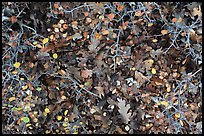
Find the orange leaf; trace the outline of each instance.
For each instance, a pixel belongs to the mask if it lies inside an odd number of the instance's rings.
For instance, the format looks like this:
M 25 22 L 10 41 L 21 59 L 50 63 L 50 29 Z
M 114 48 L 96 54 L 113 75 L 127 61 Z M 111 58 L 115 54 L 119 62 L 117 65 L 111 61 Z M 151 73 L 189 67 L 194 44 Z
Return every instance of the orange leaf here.
M 139 11 L 135 12 L 135 16 L 141 16 L 145 13 L 143 11 L 142 13 L 140 9 Z
M 11 19 L 12 24 L 13 23 L 17 22 L 17 17 L 16 16 L 12 16 Z
M 87 17 L 89 14 L 89 12 L 84 12 L 84 16 Z
M 122 5 L 118 5 L 117 10 L 119 11 L 123 10 L 124 6 Z
M 176 18 L 173 18 L 172 21 L 173 22 L 175 23 L 177 20 Z
M 103 36 L 98 33 L 96 33 L 95 36 L 96 39 L 98 40 L 102 38 L 102 37 Z
M 48 52 L 52 49 L 48 48 L 45 47 L 40 50 L 42 52 Z
M 115 15 L 112 13 L 108 15 L 108 17 L 111 21 L 113 19 Z
M 109 34 L 109 31 L 107 30 L 105 30 L 101 32 L 103 33 L 101 34 L 105 35 Z
M 57 9 L 58 7 L 59 9 L 59 5 L 55 3 L 53 6 L 55 6 L 53 7 Z
M 68 25 L 67 24 L 63 24 L 63 26 L 62 26 L 64 29 L 68 29 Z
M 164 35 L 168 33 L 168 30 L 163 30 L 160 32 Z

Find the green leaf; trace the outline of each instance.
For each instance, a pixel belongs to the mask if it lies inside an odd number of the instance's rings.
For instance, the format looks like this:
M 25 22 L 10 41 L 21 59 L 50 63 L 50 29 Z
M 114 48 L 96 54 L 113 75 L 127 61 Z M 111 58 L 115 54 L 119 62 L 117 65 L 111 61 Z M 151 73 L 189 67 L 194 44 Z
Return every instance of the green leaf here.
M 17 107 L 19 108 L 13 107 L 12 110 L 14 111 L 18 111 L 24 109 L 21 107 Z
M 24 117 L 23 120 L 26 124 L 27 123 L 30 121 L 30 118 L 28 117 Z
M 37 87 L 36 90 L 40 92 L 42 89 L 41 87 Z

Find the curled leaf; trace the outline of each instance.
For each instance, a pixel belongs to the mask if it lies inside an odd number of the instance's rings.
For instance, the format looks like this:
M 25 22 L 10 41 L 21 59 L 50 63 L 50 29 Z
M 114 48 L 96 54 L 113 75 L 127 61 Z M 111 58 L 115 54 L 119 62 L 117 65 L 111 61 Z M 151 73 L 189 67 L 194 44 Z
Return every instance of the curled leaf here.
M 15 97 L 10 97 L 9 100 L 10 102 L 16 99 Z

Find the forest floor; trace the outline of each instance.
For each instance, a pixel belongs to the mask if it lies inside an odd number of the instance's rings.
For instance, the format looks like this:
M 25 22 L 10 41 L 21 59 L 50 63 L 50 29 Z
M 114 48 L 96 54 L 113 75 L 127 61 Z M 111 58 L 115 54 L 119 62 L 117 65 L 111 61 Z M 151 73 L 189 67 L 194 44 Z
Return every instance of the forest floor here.
M 135 134 L 142 133 L 165 134 L 169 133 L 182 134 L 202 134 L 202 128 L 202 13 L 201 9 L 202 3 L 195 2 L 88 2 L 2 2 L 2 118 L 2 133 L 11 134 L 97 134 Z

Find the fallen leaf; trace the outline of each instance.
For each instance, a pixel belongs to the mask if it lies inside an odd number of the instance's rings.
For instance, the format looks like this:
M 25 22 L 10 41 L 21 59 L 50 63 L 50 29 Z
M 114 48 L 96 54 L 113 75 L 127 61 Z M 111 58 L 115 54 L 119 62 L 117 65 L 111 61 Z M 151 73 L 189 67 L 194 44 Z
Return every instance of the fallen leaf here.
M 16 16 L 12 16 L 11 19 L 12 24 L 13 23 L 17 22 L 17 17 Z
M 157 39 L 153 39 L 152 42 L 157 42 L 158 40 Z
M 194 16 L 198 15 L 198 17 L 201 17 L 202 16 L 202 12 L 200 4 L 198 7 L 192 9 L 194 10 L 190 13 Z
M 48 38 L 44 38 L 42 42 L 44 44 L 48 43 L 49 39 Z
M 21 64 L 20 62 L 15 62 L 14 66 L 15 68 L 19 68 Z
M 108 19 L 112 20 L 113 19 L 115 15 L 112 13 L 108 15 Z
M 96 32 L 95 35 L 96 40 L 100 40 L 102 37 L 102 35 Z
M 94 87 L 97 91 L 97 93 L 100 98 L 102 98 L 102 96 L 105 96 L 104 92 L 104 88 L 100 86 L 96 86 Z
M 10 102 L 16 99 L 15 97 L 10 97 L 9 99 L 9 103 Z
M 151 72 L 153 73 L 151 74 L 156 74 L 156 69 L 154 68 L 152 68 Z
M 168 102 L 164 101 L 160 101 L 159 104 L 164 105 L 166 107 L 169 105 Z
M 120 4 L 118 4 L 117 9 L 119 11 L 123 10 L 124 6 Z
M 168 30 L 163 30 L 160 32 L 164 35 L 168 33 Z
M 30 122 L 30 118 L 28 117 L 23 117 L 22 120 L 26 123 Z
M 72 37 L 72 38 L 74 41 L 77 40 L 81 39 L 82 37 L 83 36 L 79 33 L 75 33 Z
M 144 76 L 141 72 L 135 71 L 135 78 L 139 84 L 139 86 L 140 86 L 147 81 L 149 81 L 149 78 L 151 77 Z
M 178 19 L 174 18 L 173 17 L 172 22 L 176 23 L 174 22 L 177 22 L 177 20 Z
M 81 76 L 84 78 L 92 77 L 93 72 L 91 71 L 93 70 L 82 70 L 81 72 Z
M 151 67 L 152 67 L 153 62 L 154 64 L 154 60 L 150 59 L 144 61 L 145 67 L 148 71 L 150 68 Z
M 87 17 L 89 14 L 89 12 L 84 12 L 84 16 Z
M 109 31 L 108 30 L 104 30 L 103 29 L 102 34 L 105 35 L 109 34 Z
M 181 117 L 180 113 L 176 113 L 175 116 L 177 119 Z
M 59 121 L 62 120 L 62 116 L 57 116 L 57 120 Z
M 59 5 L 55 3 L 54 2 L 54 6 L 53 4 L 54 8 L 58 9 L 59 7 Z
M 57 59 L 58 57 L 57 53 L 54 53 L 53 56 L 54 59 Z
M 122 130 L 119 126 L 116 126 L 116 131 L 120 134 L 128 134 Z
M 45 113 L 49 113 L 50 112 L 49 108 L 45 108 Z
M 126 106 L 126 101 L 119 98 L 116 100 L 120 101 L 117 103 L 119 108 L 118 110 L 120 114 L 121 114 L 123 118 L 125 123 L 128 124 L 128 120 L 129 122 L 130 120 L 131 113 L 128 113 L 128 111 L 130 108 L 130 104 L 127 104 Z

